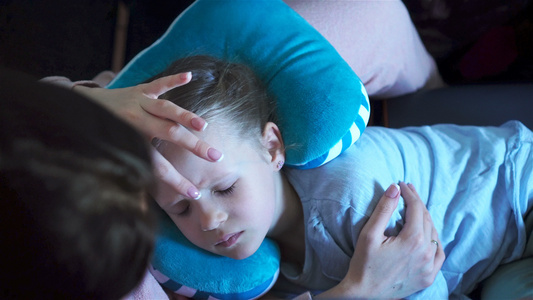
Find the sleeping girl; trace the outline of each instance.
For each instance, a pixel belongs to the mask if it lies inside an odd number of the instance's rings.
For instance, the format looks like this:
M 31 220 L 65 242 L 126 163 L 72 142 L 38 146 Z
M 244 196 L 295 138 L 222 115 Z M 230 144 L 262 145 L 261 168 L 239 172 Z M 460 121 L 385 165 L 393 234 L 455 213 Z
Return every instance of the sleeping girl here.
M 529 217 L 533 200 L 533 133 L 519 122 L 509 122 L 499 127 L 480 127 L 441 125 L 399 129 L 369 127 L 355 144 L 334 160 L 318 168 L 306 170 L 283 168 L 286 148 L 300 145 L 285 145 L 276 122 L 274 103 L 250 69 L 240 64 L 228 63 L 203 55 L 178 60 L 157 77 L 189 71 L 193 72 L 191 83 L 172 90 L 161 96 L 202 117 L 211 124 L 206 130 L 195 134 L 224 153 L 224 159 L 216 164 L 209 163 L 181 148 L 161 140 L 154 142 L 161 153 L 182 174 L 197 186 L 201 194 L 199 199 L 185 198 L 163 183 L 154 197 L 185 236 L 194 244 L 213 253 L 237 259 L 249 257 L 257 250 L 265 237 L 270 237 L 279 244 L 282 257 L 281 274 L 286 283 L 318 292 L 329 289 L 341 281 L 346 274 L 361 230 L 384 191 L 392 183 L 401 182 L 402 191 L 419 195 L 426 205 L 437 230 L 424 242 L 442 246 L 447 258 L 433 285 L 415 294 L 411 298 L 460 297 L 471 292 L 500 265 L 532 254 L 533 247 L 524 220 Z M 387 233 L 395 236 L 405 224 L 405 207 L 401 203 L 388 225 Z

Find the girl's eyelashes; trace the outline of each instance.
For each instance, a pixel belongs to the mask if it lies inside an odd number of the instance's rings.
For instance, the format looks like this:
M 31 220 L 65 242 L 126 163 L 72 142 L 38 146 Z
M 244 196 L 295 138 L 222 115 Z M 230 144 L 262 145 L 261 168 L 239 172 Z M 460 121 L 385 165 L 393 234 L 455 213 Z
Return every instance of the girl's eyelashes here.
M 180 206 L 178 212 L 176 214 L 179 216 L 186 216 L 189 211 L 190 205 L 187 201 L 186 203 L 180 203 Z
M 184 209 L 178 214 L 181 215 L 186 215 L 189 211 L 189 205 L 187 205 L 185 209 Z
M 216 193 L 223 196 L 231 195 L 234 192 L 235 188 L 235 183 L 233 184 L 228 188 L 223 190 L 219 190 L 214 193 Z

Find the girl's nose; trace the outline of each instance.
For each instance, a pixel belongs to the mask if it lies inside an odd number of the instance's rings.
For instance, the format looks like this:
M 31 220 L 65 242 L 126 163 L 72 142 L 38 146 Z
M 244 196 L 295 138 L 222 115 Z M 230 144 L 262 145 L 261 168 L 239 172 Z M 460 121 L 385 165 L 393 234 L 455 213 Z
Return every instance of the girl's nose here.
M 201 210 L 200 220 L 200 224 L 202 231 L 208 231 L 216 229 L 223 223 L 227 220 L 227 214 L 223 210 L 219 209 L 215 206 L 211 206 L 207 207 L 203 207 Z

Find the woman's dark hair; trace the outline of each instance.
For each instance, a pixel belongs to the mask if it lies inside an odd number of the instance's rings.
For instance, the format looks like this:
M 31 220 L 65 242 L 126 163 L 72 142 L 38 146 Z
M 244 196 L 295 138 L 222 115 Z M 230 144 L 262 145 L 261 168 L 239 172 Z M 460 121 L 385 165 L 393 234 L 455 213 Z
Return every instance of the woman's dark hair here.
M 150 157 L 145 139 L 135 130 L 92 101 L 64 89 L 36 83 L 34 79 L 17 73 L 0 70 L 0 235 L 2 242 L 0 249 L 0 298 L 33 299 L 119 299 L 132 290 L 144 276 L 154 248 L 155 218 L 148 208 L 147 193 L 153 182 Z
M 2 263 L 2 271 L 9 277 L 10 289 L 17 292 L 1 296 L 23 299 L 33 298 L 108 299 L 117 299 L 129 292 L 144 275 L 152 251 L 154 239 L 154 222 L 148 208 L 146 189 L 150 181 L 150 171 L 126 153 L 116 153 L 122 157 L 122 161 L 115 161 L 103 158 L 93 158 L 81 157 L 73 152 L 51 149 L 35 141 L 26 141 L 14 146 L 12 155 L 2 155 L 0 166 L 0 193 L 2 197 L 2 226 L 7 226 L 6 230 L 2 230 L 2 254 L 8 261 L 9 267 Z

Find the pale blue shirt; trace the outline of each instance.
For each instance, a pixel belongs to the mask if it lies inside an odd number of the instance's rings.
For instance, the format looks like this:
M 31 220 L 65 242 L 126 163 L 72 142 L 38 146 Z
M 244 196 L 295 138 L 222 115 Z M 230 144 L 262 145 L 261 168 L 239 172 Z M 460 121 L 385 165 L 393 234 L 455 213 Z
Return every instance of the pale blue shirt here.
M 319 168 L 307 170 L 285 169 L 289 180 L 299 195 L 303 205 L 306 228 L 306 246 L 305 261 L 302 272 L 282 263 L 282 274 L 292 282 L 310 289 L 323 290 L 330 288 L 345 277 L 360 231 L 389 184 L 401 181 L 413 183 L 431 215 L 446 254 L 446 261 L 432 286 L 410 297 L 423 299 L 460 298 L 469 293 L 500 264 L 518 259 L 523 253 L 527 239 L 523 218 L 533 204 L 533 155 L 532 151 L 533 133 L 519 122 L 509 122 L 499 127 L 478 127 L 447 125 L 398 129 L 369 127 L 355 144 L 334 160 Z M 388 233 L 397 235 L 404 222 L 404 207 L 401 201 L 389 224 Z

